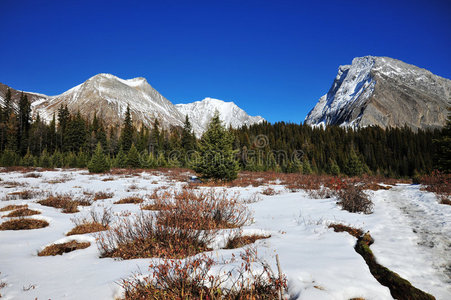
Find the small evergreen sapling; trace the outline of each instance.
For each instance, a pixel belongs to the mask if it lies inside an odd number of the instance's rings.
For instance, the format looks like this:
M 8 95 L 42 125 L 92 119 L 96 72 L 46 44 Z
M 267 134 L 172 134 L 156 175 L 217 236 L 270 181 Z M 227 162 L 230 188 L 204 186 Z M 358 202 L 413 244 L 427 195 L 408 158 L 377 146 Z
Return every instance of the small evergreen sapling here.
M 110 170 L 110 166 L 106 157 L 104 153 L 103 152 L 100 142 L 97 145 L 96 149 L 88 165 L 88 169 L 90 173 L 101 173 Z

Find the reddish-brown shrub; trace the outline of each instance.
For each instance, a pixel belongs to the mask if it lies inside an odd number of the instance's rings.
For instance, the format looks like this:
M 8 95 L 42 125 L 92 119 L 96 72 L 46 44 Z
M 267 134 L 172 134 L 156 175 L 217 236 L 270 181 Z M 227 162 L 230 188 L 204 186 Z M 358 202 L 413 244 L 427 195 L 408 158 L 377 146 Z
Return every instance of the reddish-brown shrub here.
M 263 235 L 257 234 L 247 235 L 243 235 L 239 232 L 238 234 L 230 236 L 227 241 L 227 243 L 225 247 L 225 249 L 231 249 L 240 248 L 246 245 L 252 244 L 256 241 L 260 239 L 266 239 L 271 237 L 271 235 Z
M 142 198 L 136 197 L 128 197 L 119 200 L 113 203 L 116 204 L 138 204 L 143 202 L 144 200 Z
M 34 210 L 33 210 L 26 208 L 21 208 L 11 212 L 5 216 L 2 217 L 22 217 L 34 215 L 41 214 L 41 212 Z
M 361 186 L 353 184 L 348 184 L 343 188 L 337 190 L 336 193 L 338 200 L 337 204 L 341 205 L 343 209 L 353 213 L 360 212 L 364 212 L 362 213 L 368 214 L 372 213 L 373 205 L 372 201 L 368 197 L 363 191 Z
M 84 249 L 89 247 L 91 243 L 87 242 L 79 242 L 74 240 L 69 242 L 63 243 L 53 244 L 49 246 L 48 246 L 38 253 L 38 256 L 51 256 L 60 255 L 80 249 Z
M 43 228 L 49 226 L 49 224 L 47 221 L 43 220 L 24 218 L 18 218 L 20 219 L 15 219 L 4 222 L 0 224 L 0 230 L 23 230 L 36 229 Z
M 59 194 L 55 195 L 49 195 L 46 199 L 38 201 L 39 204 L 56 208 L 62 208 L 62 213 L 74 213 L 78 212 L 78 205 L 87 206 L 91 205 L 91 201 L 85 198 L 73 199 L 71 195 L 67 194 Z
M 19 209 L 26 208 L 29 206 L 26 204 L 24 205 L 8 205 L 2 208 L 0 208 L 0 212 L 14 210 Z
M 110 192 L 98 192 L 94 194 L 94 196 L 93 200 L 95 201 L 99 200 L 108 199 L 114 197 L 114 193 Z
M 160 211 L 157 218 L 159 224 L 172 227 L 200 229 L 207 230 L 223 228 L 235 228 L 243 226 L 250 218 L 250 212 L 238 199 L 237 195 L 230 195 L 225 191 L 218 193 L 213 190 L 200 192 L 197 192 L 191 189 L 184 189 L 180 192 L 174 194 L 175 202 L 170 199 L 161 199 L 162 203 L 161 205 L 171 207 L 176 206 L 172 209 L 168 209 Z
M 36 194 L 35 192 L 28 190 L 23 190 L 25 191 L 20 191 L 9 193 L 7 194 L 6 199 L 9 200 L 14 200 L 19 199 L 28 200 L 33 198 Z
M 127 218 L 122 219 L 116 226 L 105 232 L 99 233 L 97 240 L 97 244 L 102 257 L 117 257 L 125 259 L 156 257 L 181 258 L 194 255 L 201 252 L 208 250 L 207 245 L 212 239 L 212 234 L 203 232 L 189 228 L 177 228 L 159 225 L 152 214 L 140 214 L 131 220 Z
M 269 187 L 265 189 L 262 192 L 263 195 L 272 196 L 277 194 L 280 192 L 276 192 L 273 188 Z
M 425 190 L 432 192 L 436 194 L 441 204 L 446 204 L 451 205 L 451 174 L 446 174 L 435 170 L 431 175 L 421 177 L 420 183 L 426 186 Z
M 210 271 L 215 264 L 214 260 L 204 255 L 199 256 L 182 261 L 166 260 L 161 264 L 149 266 L 153 271 L 153 277 L 137 278 L 130 280 L 122 280 L 122 286 L 125 291 L 125 299 L 209 299 L 213 300 L 226 299 L 277 299 L 287 285 L 286 278 L 283 274 L 276 275 L 271 269 L 268 263 L 258 258 L 255 250 L 250 248 L 240 254 L 242 264 L 225 274 L 212 275 Z

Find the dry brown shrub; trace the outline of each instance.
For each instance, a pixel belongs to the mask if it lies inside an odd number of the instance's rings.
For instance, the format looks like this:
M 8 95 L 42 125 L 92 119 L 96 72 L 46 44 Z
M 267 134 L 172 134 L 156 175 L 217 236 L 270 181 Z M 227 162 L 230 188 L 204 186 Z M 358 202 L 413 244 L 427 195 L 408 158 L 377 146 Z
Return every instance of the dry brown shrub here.
M 38 201 L 39 204 L 56 208 L 62 208 L 62 213 L 74 213 L 78 212 L 78 205 L 83 206 L 88 206 L 92 204 L 90 200 L 86 198 L 72 199 L 72 195 L 66 194 L 57 194 L 55 195 L 49 195 L 46 199 Z
M 361 212 L 365 214 L 369 214 L 372 213 L 373 207 L 373 203 L 363 191 L 362 187 L 355 184 L 347 184 L 342 188 L 337 190 L 336 193 L 338 200 L 337 204 L 341 205 L 343 209 L 353 213 Z
M 334 197 L 334 192 L 330 189 L 326 187 L 320 187 L 319 189 L 307 190 L 307 194 L 310 195 L 308 196 L 314 199 L 324 199 L 331 198 L 333 195 Z
M 440 203 L 443 204 L 451 205 L 451 174 L 442 173 L 438 171 L 433 171 L 431 175 L 421 177 L 420 183 L 426 186 L 425 190 L 432 192 L 436 194 L 438 198 Z
M 67 236 L 79 234 L 83 234 L 97 232 L 101 231 L 108 230 L 113 217 L 112 209 L 103 208 L 105 209 L 101 212 L 96 212 L 95 210 L 91 210 L 89 217 L 80 217 L 71 219 L 75 226 L 71 231 L 66 234 Z
M 225 249 L 231 249 L 240 248 L 246 245 L 252 244 L 256 241 L 260 239 L 266 239 L 271 237 L 271 235 L 254 234 L 250 235 L 243 235 L 239 232 L 238 234 L 230 236 L 227 241 L 227 243 L 225 247 Z
M 142 214 L 136 216 L 131 220 L 128 218 L 124 218 L 108 231 L 99 233 L 97 240 L 97 244 L 102 257 L 116 257 L 124 259 L 157 257 L 164 258 L 182 258 L 194 255 L 204 251 L 208 250 L 207 245 L 212 239 L 214 235 L 189 228 L 176 228 L 159 225 L 152 214 Z
M 9 205 L 2 208 L 0 208 L 0 212 L 14 210 L 19 209 L 26 208 L 29 206 L 26 204 L 22 205 Z
M 0 225 L 0 230 L 23 230 L 36 229 L 43 228 L 49 226 L 49 224 L 47 221 L 43 220 L 24 218 L 18 218 L 20 219 L 15 219 L 6 221 L 1 224 Z
M 1 181 L 1 183 L 5 188 L 9 188 L 24 187 L 28 185 L 29 184 L 21 182 L 15 181 Z
M 51 256 L 60 255 L 80 249 L 84 249 L 89 247 L 91 243 L 87 242 L 79 242 L 74 240 L 69 242 L 64 243 L 54 244 L 48 246 L 38 253 L 38 256 Z
M 164 260 L 162 264 L 149 266 L 153 271 L 153 278 L 139 276 L 131 280 L 122 280 L 122 286 L 125 291 L 125 299 L 207 299 L 216 300 L 223 299 L 227 300 L 236 299 L 277 299 L 282 292 L 288 285 L 284 274 L 275 275 L 268 263 L 258 258 L 256 250 L 249 248 L 240 254 L 241 264 L 224 274 L 212 275 L 210 270 L 216 263 L 209 257 L 202 255 L 181 261 Z M 232 260 L 223 262 L 225 264 L 238 261 L 234 257 Z
M 105 182 L 109 181 L 113 181 L 116 179 L 113 177 L 108 177 L 101 180 Z
M 31 199 L 36 196 L 37 193 L 34 192 L 30 190 L 25 190 L 23 191 L 19 191 L 8 193 L 6 197 L 7 200 L 15 200 L 20 199 L 27 200 Z
M 2 217 L 22 217 L 34 215 L 41 214 L 41 212 L 34 210 L 33 210 L 26 208 L 21 208 L 11 212 L 5 216 Z
M 3 282 L 1 279 L 0 282 L 0 289 L 2 289 L 7 286 L 6 282 Z M 0 295 L 0 299 L 2 297 L 1 293 Z M 1 271 L 0 274 L 1 276 Z
M 121 199 L 113 203 L 116 204 L 138 204 L 143 202 L 144 200 L 142 198 L 138 197 L 128 197 Z
M 99 200 L 108 199 L 114 197 L 114 193 L 110 192 L 98 192 L 94 194 L 94 196 L 93 200 L 95 201 Z
M 188 188 L 174 194 L 174 201 L 171 199 L 161 199 L 161 205 L 171 207 L 175 206 L 174 208 L 160 211 L 157 217 L 158 223 L 165 226 L 181 228 L 190 228 L 202 230 L 207 230 L 225 228 L 234 228 L 241 227 L 250 220 L 251 215 L 247 207 L 240 202 L 238 195 L 229 195 L 225 190 L 221 192 L 215 192 L 214 190 L 198 192 Z
M 278 192 L 274 189 L 270 187 L 267 188 L 262 191 L 263 196 L 264 195 L 271 196 L 279 194 L 281 192 Z
M 356 228 L 339 223 L 332 223 L 328 225 L 329 228 L 333 228 L 335 232 L 346 232 L 357 238 L 361 237 L 364 233 L 362 229 L 358 228 Z
M 38 178 L 42 177 L 42 175 L 38 173 L 27 173 L 29 174 L 25 174 L 24 177 L 27 178 Z

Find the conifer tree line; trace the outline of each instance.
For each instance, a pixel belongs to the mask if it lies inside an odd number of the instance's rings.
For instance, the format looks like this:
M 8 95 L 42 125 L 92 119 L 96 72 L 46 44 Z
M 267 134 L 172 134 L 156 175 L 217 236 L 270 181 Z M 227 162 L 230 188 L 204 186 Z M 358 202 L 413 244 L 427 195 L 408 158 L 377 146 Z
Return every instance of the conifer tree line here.
M 150 128 L 145 126 L 135 127 L 128 107 L 123 123 L 115 125 L 106 124 L 94 113 L 88 120 L 79 113 L 70 113 L 67 106 L 61 106 L 48 124 L 37 115 L 32 121 L 31 114 L 31 106 L 26 95 L 22 94 L 17 104 L 12 101 L 9 89 L 5 97 L 4 104 L 0 109 L 0 165 L 7 166 L 72 167 L 93 169 L 100 172 L 111 167 L 131 168 L 180 167 L 192 168 L 197 171 L 222 170 L 222 175 L 230 177 L 229 169 L 236 170 L 294 172 L 306 174 L 315 173 L 342 174 L 354 176 L 366 173 L 395 177 L 404 177 L 428 173 L 437 167 L 436 162 L 444 157 L 439 152 L 449 153 L 449 125 L 442 130 L 425 131 L 419 130 L 415 132 L 408 128 L 392 128 L 368 127 L 354 130 L 333 126 L 325 128 L 316 128 L 306 125 L 281 122 L 272 124 L 265 122 L 237 129 L 225 128 L 216 115 L 213 119 L 208 130 L 201 139 L 196 139 L 187 116 L 183 127 L 162 128 L 156 119 Z M 219 155 L 217 151 L 227 151 L 227 159 L 216 165 L 199 163 L 199 156 L 207 151 L 211 155 Z M 265 143 L 259 144 L 255 139 L 265 136 Z M 229 160 L 231 153 L 234 159 Z

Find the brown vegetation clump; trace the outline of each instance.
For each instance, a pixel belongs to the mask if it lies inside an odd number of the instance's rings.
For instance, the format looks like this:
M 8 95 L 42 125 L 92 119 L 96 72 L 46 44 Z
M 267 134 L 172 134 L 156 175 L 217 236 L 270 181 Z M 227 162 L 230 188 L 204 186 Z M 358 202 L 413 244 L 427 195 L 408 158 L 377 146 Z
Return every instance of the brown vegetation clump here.
M 20 191 L 9 193 L 7 195 L 6 199 L 9 200 L 10 200 L 20 199 L 27 200 L 31 199 L 37 194 L 32 191 L 28 190 L 23 190 L 25 191 Z
M 128 197 L 119 200 L 113 203 L 116 204 L 138 204 L 143 202 L 144 200 L 142 198 L 136 197 Z
M 66 194 L 64 195 L 57 195 L 55 196 L 51 195 L 46 198 L 46 199 L 38 201 L 39 204 L 56 208 L 62 208 L 62 212 L 65 213 L 74 213 L 78 212 L 78 205 L 84 206 L 88 206 L 92 204 L 91 203 L 88 199 L 77 199 L 73 200 L 71 195 Z
M 98 247 L 102 257 L 116 257 L 124 259 L 143 258 L 157 257 L 164 258 L 182 258 L 194 255 L 204 251 L 208 250 L 207 245 L 212 239 L 212 235 L 207 233 L 203 233 L 199 230 L 168 227 L 157 224 L 154 216 L 150 214 L 140 214 L 131 220 L 127 218 L 122 219 L 116 226 L 105 232 L 100 233 L 97 240 Z
M 9 205 L 2 208 L 0 208 L 0 212 L 8 211 L 13 210 L 25 208 L 29 207 L 28 206 L 27 204 L 23 205 Z
M 278 194 L 278 192 L 276 192 L 273 188 L 269 187 L 265 189 L 262 192 L 263 195 L 272 196 Z
M 29 174 L 25 174 L 24 177 L 27 178 L 38 178 L 42 177 L 42 175 L 38 173 L 27 173 Z
M 22 217 L 34 215 L 41 214 L 41 212 L 34 210 L 33 210 L 26 208 L 22 208 L 15 210 L 11 212 L 5 216 L 3 217 Z
M 337 204 L 341 205 L 343 209 L 353 213 L 357 213 L 361 212 L 365 214 L 369 214 L 372 213 L 373 207 L 373 203 L 363 191 L 361 186 L 353 184 L 347 184 L 342 188 L 337 190 L 336 193 L 338 200 Z
M 432 192 L 436 194 L 438 198 L 440 203 L 443 204 L 451 205 L 451 174 L 442 173 L 438 171 L 434 171 L 430 176 L 424 176 L 420 178 L 420 183 L 426 186 L 425 190 Z
M 94 201 L 106 199 L 112 198 L 114 195 L 114 193 L 110 192 L 98 192 L 94 194 L 94 198 L 93 199 Z
M 66 234 L 68 236 L 73 235 L 90 233 L 103 231 L 109 229 L 109 224 L 111 223 L 113 215 L 111 209 L 104 209 L 102 213 L 98 213 L 92 210 L 89 217 L 79 218 L 75 218 L 71 221 L 76 225 L 73 229 Z
M 225 247 L 225 249 L 231 249 L 240 248 L 247 245 L 252 244 L 256 241 L 260 239 L 266 239 L 271 237 L 271 235 L 261 235 L 257 234 L 249 235 L 243 235 L 239 234 L 237 235 L 231 236 L 227 241 L 227 243 Z
M 209 299 L 213 300 L 226 299 L 277 299 L 283 292 L 287 285 L 286 278 L 283 274 L 276 275 L 267 263 L 258 258 L 255 250 L 248 249 L 240 255 L 242 263 L 232 271 L 219 275 L 211 275 L 210 270 L 215 264 L 214 260 L 204 255 L 182 261 L 166 260 L 161 264 L 149 266 L 153 271 L 153 277 L 137 278 L 130 280 L 122 280 L 122 286 L 125 291 L 125 299 Z M 230 262 L 237 261 L 234 257 Z
M 246 206 L 239 201 L 237 195 L 230 195 L 225 191 L 218 193 L 213 190 L 200 192 L 188 188 L 174 194 L 174 202 L 169 199 L 161 199 L 162 205 L 171 207 L 172 209 L 161 210 L 157 216 L 157 220 L 159 224 L 166 226 L 181 228 L 191 228 L 201 230 L 208 230 L 226 228 L 237 228 L 242 226 L 250 220 L 250 213 Z
M 79 242 L 74 240 L 69 242 L 56 244 L 51 244 L 53 245 L 48 246 L 38 253 L 38 256 L 51 256 L 60 255 L 80 249 L 84 249 L 89 247 L 91 243 L 87 242 Z
M 43 220 L 24 218 L 18 218 L 20 219 L 15 219 L 7 221 L 4 222 L 0 224 L 0 230 L 23 230 L 36 229 L 43 228 L 49 226 L 49 224 L 47 221 Z

